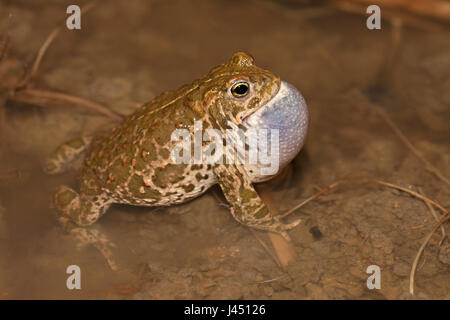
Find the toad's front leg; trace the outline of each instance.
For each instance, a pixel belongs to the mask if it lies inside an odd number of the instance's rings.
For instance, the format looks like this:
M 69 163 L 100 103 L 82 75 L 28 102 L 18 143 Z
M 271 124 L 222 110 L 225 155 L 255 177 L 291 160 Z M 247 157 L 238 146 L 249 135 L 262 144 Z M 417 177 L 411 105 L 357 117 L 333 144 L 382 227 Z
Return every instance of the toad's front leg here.
M 54 203 L 58 212 L 58 220 L 62 227 L 77 240 L 78 244 L 83 246 L 88 245 L 92 245 L 102 253 L 111 269 L 116 270 L 118 269 L 111 250 L 114 245 L 106 236 L 98 230 L 89 226 L 96 222 L 103 213 L 108 209 L 112 202 L 105 197 L 99 196 L 91 196 L 80 194 L 74 190 L 66 186 L 60 186 L 54 196 Z
M 278 233 L 287 239 L 289 239 L 286 231 L 296 226 L 300 223 L 300 219 L 288 224 L 283 224 L 271 215 L 270 211 L 259 196 L 254 188 L 250 179 L 246 173 L 243 166 L 231 164 L 221 164 L 214 167 L 214 172 L 217 178 L 227 200 L 231 206 L 231 212 L 234 218 L 239 222 L 247 226 L 262 230 Z

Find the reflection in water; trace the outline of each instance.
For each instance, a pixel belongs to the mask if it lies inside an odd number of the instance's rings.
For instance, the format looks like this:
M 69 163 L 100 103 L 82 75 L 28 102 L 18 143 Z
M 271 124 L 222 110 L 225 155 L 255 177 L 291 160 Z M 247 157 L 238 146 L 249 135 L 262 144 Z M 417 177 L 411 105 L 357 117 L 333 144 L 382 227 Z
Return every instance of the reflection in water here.
M 386 22 L 380 31 L 367 31 L 363 18 L 322 7 L 296 7 L 242 0 L 239 6 L 231 6 L 226 2 L 199 1 L 195 7 L 184 1 L 161 2 L 135 1 L 133 5 L 110 2 L 92 9 L 79 32 L 61 32 L 44 57 L 32 86 L 47 89 L 51 88 L 100 102 L 120 113 L 130 113 L 137 103 L 148 101 L 158 93 L 198 78 L 212 66 L 240 49 L 252 53 L 260 65 L 270 69 L 302 90 L 311 110 L 311 125 L 305 149 L 293 161 L 292 183 L 273 190 L 274 202 L 282 212 L 314 193 L 316 189 L 349 175 L 367 174 L 407 186 L 420 186 L 424 193 L 442 203 L 448 202 L 448 188 L 424 170 L 422 163 L 401 143 L 380 118 L 365 105 L 351 100 L 346 93 L 349 85 L 363 89 L 369 87 L 370 99 L 380 104 L 416 146 L 448 177 L 449 87 L 450 70 L 448 28 L 443 25 L 441 33 L 402 28 L 402 38 L 414 37 L 414 43 L 403 41 L 397 50 L 404 50 L 394 60 L 388 57 L 393 31 Z M 298 256 L 284 275 L 249 231 L 236 223 L 210 193 L 181 206 L 157 209 L 113 206 L 97 226 L 114 240 L 121 271 L 112 272 L 94 248 L 77 249 L 75 244 L 57 225 L 50 199 L 54 189 L 61 184 L 76 186 L 75 172 L 49 178 L 41 170 L 42 159 L 62 141 L 109 126 L 112 120 L 79 106 L 66 103 L 42 101 L 5 103 L 5 92 L 0 91 L 0 114 L 0 298 L 219 298 L 278 298 L 282 299 L 325 298 L 398 298 L 408 291 L 406 279 L 419 242 L 429 230 L 430 217 L 420 202 L 382 189 L 349 188 L 322 197 L 294 214 L 302 218 L 303 223 L 290 233 Z M 0 66 L 2 86 L 22 71 L 22 57 L 30 57 L 48 35 L 48 28 L 41 28 L 43 21 L 57 21 L 61 8 L 49 1 L 39 10 L 21 3 L 0 4 L 0 20 L 7 21 L 8 12 L 15 11 L 15 17 L 9 27 L 12 50 Z M 444 298 L 448 292 L 448 260 L 440 248 L 431 244 L 426 262 L 416 276 L 416 288 L 429 298 Z M 366 292 L 361 286 L 367 261 L 363 257 L 380 265 L 387 279 L 381 293 Z M 66 287 L 68 265 L 80 265 L 82 290 L 69 292 Z M 387 81 L 382 80 L 383 91 L 373 90 L 384 61 L 396 64 Z M 318 229 L 322 237 L 316 237 L 309 231 Z

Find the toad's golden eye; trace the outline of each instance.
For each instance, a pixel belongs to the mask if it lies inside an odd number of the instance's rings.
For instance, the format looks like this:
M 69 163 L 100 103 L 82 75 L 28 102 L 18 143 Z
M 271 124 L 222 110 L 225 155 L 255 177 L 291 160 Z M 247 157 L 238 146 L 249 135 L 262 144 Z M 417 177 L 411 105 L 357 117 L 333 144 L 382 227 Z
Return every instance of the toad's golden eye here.
M 234 84 L 233 85 L 230 90 L 233 96 L 239 98 L 246 96 L 249 92 L 249 83 L 244 81 L 239 81 Z

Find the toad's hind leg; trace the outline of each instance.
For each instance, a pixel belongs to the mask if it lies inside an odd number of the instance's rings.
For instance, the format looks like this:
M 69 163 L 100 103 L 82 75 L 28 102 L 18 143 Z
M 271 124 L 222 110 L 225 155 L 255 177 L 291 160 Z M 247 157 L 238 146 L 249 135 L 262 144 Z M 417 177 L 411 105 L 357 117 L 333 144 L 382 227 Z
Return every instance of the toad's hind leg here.
M 43 170 L 48 174 L 55 174 L 64 172 L 67 169 L 85 152 L 90 145 L 92 141 L 92 136 L 85 136 L 83 137 L 75 138 L 61 145 L 46 159 L 45 164 Z
M 69 187 L 65 186 L 60 186 L 54 196 L 54 201 L 58 214 L 58 220 L 66 232 L 70 233 L 77 241 L 81 245 L 92 245 L 102 253 L 112 270 L 117 270 L 117 266 L 113 258 L 111 247 L 115 245 L 100 231 L 89 226 L 98 220 L 112 204 L 111 200 L 105 197 L 99 196 L 91 196 L 81 195 Z

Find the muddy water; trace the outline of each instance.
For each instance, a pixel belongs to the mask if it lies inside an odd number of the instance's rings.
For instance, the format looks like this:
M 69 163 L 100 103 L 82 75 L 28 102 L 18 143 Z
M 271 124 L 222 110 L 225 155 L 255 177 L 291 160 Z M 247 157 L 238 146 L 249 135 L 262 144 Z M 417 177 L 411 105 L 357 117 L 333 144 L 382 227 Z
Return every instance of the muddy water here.
M 132 1 L 99 4 L 83 17 L 80 31 L 63 30 L 51 45 L 33 82 L 33 87 L 61 91 L 97 101 L 122 114 L 130 113 L 137 106 L 164 90 L 175 88 L 200 76 L 238 50 L 251 52 L 259 65 L 269 69 L 301 90 L 311 109 L 311 127 L 306 146 L 292 164 L 292 172 L 283 184 L 267 183 L 280 210 L 286 210 L 323 187 L 343 178 L 374 177 L 419 191 L 449 209 L 449 186 L 427 170 L 424 165 L 395 134 L 374 108 L 382 108 L 420 151 L 445 177 L 450 177 L 449 155 L 450 85 L 450 28 L 444 24 L 436 32 L 406 27 L 395 31 L 387 21 L 382 21 L 382 30 L 368 31 L 363 16 L 344 13 L 328 7 L 284 6 L 268 1 Z M 147 299 L 172 298 L 381 299 L 408 299 L 409 273 L 418 248 L 435 223 L 424 203 L 406 194 L 378 186 L 358 183 L 353 180 L 312 202 L 294 214 L 304 222 L 290 233 L 297 256 L 284 272 L 279 268 L 251 233 L 233 220 L 213 190 L 200 198 L 180 206 L 159 209 L 113 206 L 97 224 L 117 245 L 115 252 L 121 270 L 111 271 L 102 256 L 93 248 L 77 248 L 76 243 L 58 228 L 50 200 L 52 192 L 60 183 L 76 186 L 75 172 L 50 177 L 41 172 L 42 159 L 62 141 L 112 125 L 110 119 L 79 106 L 51 101 L 14 102 L 1 92 L 0 185 L 0 297 L 12 299 L 29 298 L 102 298 Z M 11 35 L 11 50 L 0 71 L 2 86 L 21 74 L 22 63 L 29 63 L 42 43 L 55 26 L 63 24 L 68 1 L 0 1 L 0 30 Z M 416 271 L 416 297 L 428 299 L 450 298 L 449 239 L 439 245 L 440 233 L 435 233 Z M 66 267 L 78 264 L 82 273 L 82 289 L 69 291 L 66 286 Z M 382 285 L 381 290 L 368 290 L 366 268 L 374 264 L 381 267 Z M 392 43 L 393 34 L 399 35 L 400 42 Z

